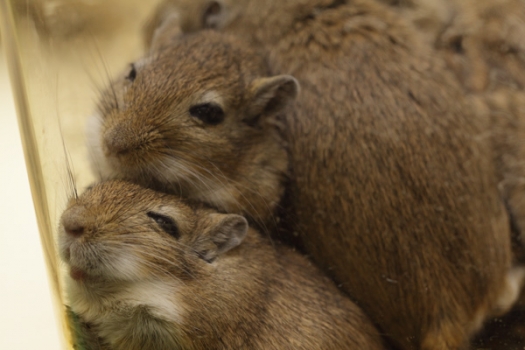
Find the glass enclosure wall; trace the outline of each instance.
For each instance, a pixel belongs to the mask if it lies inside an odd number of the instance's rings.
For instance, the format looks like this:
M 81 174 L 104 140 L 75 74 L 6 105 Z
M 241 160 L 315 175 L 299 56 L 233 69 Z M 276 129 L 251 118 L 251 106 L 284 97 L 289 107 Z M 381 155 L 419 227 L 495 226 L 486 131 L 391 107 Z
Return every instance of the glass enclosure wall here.
M 144 23 L 158 1 L 123 0 L 0 0 L 0 31 L 7 58 L 18 113 L 20 129 L 43 248 L 56 301 L 57 311 L 63 321 L 66 344 L 72 347 L 71 326 L 66 312 L 62 281 L 63 269 L 57 255 L 55 238 L 60 215 L 74 190 L 81 191 L 95 179 L 88 165 L 88 155 L 85 140 L 85 124 L 87 117 L 93 112 L 99 91 L 129 63 L 141 55 L 143 50 L 142 31 Z

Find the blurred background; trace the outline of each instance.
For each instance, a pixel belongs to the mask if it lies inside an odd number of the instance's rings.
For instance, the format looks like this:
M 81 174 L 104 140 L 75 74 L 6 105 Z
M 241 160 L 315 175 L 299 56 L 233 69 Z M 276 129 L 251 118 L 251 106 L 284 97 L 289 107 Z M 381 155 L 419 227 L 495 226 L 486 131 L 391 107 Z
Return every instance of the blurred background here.
M 0 349 L 20 350 L 35 349 L 60 349 L 59 325 L 53 308 L 50 287 L 39 237 L 22 148 L 4 53 L 0 42 L 0 118 L 2 126 L 0 128 L 0 268 Z

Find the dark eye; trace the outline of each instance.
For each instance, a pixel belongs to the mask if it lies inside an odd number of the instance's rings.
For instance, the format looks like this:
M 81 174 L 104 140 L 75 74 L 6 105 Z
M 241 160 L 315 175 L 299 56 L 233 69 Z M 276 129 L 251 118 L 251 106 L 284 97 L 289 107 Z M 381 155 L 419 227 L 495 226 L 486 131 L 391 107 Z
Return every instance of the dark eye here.
M 132 82 L 135 80 L 137 73 L 136 69 L 134 65 L 135 64 L 131 64 L 131 68 L 127 76 L 126 75 L 126 79 Z
M 216 125 L 222 122 L 225 116 L 224 112 L 220 106 L 216 104 L 212 103 L 206 103 L 197 105 L 191 107 L 189 111 L 190 115 L 199 119 L 208 124 L 212 125 Z
M 178 228 L 174 220 L 170 217 L 156 213 L 152 212 L 147 212 L 147 216 L 151 218 L 167 233 L 177 239 L 180 237 L 180 232 L 179 234 Z

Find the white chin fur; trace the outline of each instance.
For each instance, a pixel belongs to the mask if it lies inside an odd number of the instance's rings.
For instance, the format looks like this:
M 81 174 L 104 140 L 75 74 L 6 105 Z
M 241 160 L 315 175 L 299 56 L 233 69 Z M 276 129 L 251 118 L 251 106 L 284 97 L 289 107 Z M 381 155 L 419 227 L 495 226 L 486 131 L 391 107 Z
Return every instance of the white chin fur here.
M 110 266 L 107 267 L 107 271 L 110 276 L 120 280 L 125 280 L 130 281 L 139 280 L 145 277 L 144 275 L 145 269 L 140 262 L 141 260 L 140 258 L 135 256 L 132 251 L 126 251 L 126 249 L 122 249 L 117 252 L 111 252 L 109 255 L 111 256 L 110 261 Z
M 102 134 L 103 120 L 101 115 L 97 112 L 88 117 L 86 124 L 86 137 L 90 160 L 91 167 L 94 173 L 102 178 L 108 178 L 111 174 L 111 168 L 104 154 L 102 147 Z
M 100 326 L 102 336 L 111 342 L 112 337 L 119 335 L 113 333 L 117 330 L 109 331 L 107 326 L 124 325 L 129 319 L 129 309 L 131 308 L 147 306 L 152 316 L 179 324 L 183 324 L 184 310 L 181 306 L 180 299 L 178 295 L 181 285 L 172 279 L 166 280 L 150 280 L 146 279 L 134 282 L 113 282 L 103 285 L 101 290 L 95 285 L 77 283 L 67 276 L 67 293 L 69 305 L 73 311 L 81 316 L 83 320 Z M 120 336 L 132 336 L 129 334 L 120 334 Z M 123 332 L 127 327 L 122 327 Z

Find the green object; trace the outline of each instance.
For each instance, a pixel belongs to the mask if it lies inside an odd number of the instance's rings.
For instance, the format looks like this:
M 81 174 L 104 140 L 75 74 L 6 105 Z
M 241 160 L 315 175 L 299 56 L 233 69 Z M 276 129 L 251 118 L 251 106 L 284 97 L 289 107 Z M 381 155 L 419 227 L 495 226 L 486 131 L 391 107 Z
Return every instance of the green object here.
M 69 306 L 66 306 L 66 312 L 69 322 L 72 338 L 74 350 L 95 350 L 100 347 L 94 347 L 90 344 L 94 341 L 91 338 L 88 326 L 83 322 L 77 314 L 73 312 Z

